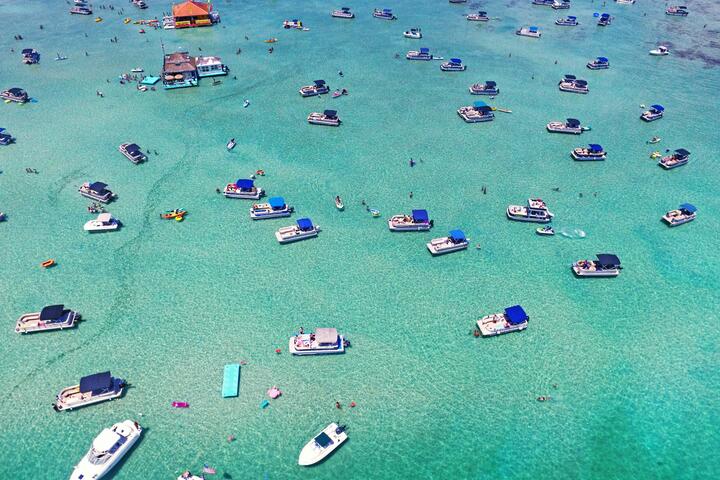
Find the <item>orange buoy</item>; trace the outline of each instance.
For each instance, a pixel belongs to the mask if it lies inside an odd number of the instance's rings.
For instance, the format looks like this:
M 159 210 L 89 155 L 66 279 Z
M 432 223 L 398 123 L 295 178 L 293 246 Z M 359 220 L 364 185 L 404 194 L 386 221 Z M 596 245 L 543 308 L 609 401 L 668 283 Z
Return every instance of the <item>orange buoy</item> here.
M 41 266 L 44 268 L 48 268 L 53 266 L 56 264 L 54 259 L 49 259 L 41 263 Z

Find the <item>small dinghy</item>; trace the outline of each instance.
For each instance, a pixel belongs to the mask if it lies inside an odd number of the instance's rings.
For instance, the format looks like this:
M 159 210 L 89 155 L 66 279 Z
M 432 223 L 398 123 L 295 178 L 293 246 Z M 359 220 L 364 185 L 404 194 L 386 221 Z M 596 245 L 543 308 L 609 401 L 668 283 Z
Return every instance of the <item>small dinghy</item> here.
M 655 144 L 660 142 L 661 141 L 661 137 L 659 137 L 655 136 L 650 140 L 646 143 L 651 144 Z
M 67 58 L 66 56 L 62 55 L 59 53 L 57 53 L 55 60 L 58 61 L 66 60 Z
M 549 226 L 543 226 L 545 227 L 540 227 L 536 229 L 536 233 L 539 235 L 547 236 L 551 236 L 555 234 L 553 227 Z
M 313 465 L 321 461 L 329 455 L 348 438 L 344 426 L 339 426 L 333 422 L 308 442 L 302 450 L 299 456 L 298 464 L 302 466 L 308 466 Z
M 273 386 L 266 392 L 268 396 L 272 399 L 276 399 L 282 395 L 282 392 L 275 386 Z
M 372 216 L 378 218 L 376 217 L 380 217 L 381 213 L 379 210 L 375 209 L 371 209 L 369 210 Z
M 250 101 L 247 99 L 245 99 L 243 103 L 243 108 L 247 108 L 250 104 Z
M 340 196 L 339 195 L 335 197 L 335 205 L 338 210 L 343 210 L 344 208 L 344 204 Z
M 131 72 L 134 73 L 140 73 L 144 72 L 144 69 L 140 67 L 138 67 L 131 69 Z
M 233 137 L 227 144 L 226 146 L 228 150 L 232 150 L 236 145 L 235 139 Z

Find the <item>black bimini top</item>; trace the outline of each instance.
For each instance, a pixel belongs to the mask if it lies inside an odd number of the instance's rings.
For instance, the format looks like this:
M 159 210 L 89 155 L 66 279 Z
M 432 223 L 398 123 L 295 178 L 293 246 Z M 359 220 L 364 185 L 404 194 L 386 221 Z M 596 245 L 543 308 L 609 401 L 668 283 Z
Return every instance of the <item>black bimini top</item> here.
M 80 392 L 84 393 L 89 392 L 100 392 L 110 390 L 113 386 L 113 379 L 110 371 L 107 371 L 80 378 Z
M 65 310 L 64 305 L 61 304 L 57 305 L 53 305 L 47 306 L 42 309 L 40 313 L 40 320 L 56 320 L 62 316 Z
M 597 259 L 598 263 L 604 267 L 619 267 L 621 263 L 619 259 L 616 255 L 612 254 L 597 254 Z

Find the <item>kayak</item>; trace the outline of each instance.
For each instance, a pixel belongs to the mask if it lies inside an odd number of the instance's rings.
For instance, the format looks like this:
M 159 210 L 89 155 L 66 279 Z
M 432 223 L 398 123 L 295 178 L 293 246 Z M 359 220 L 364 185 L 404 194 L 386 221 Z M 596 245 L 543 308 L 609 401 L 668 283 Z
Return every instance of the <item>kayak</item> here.
M 166 219 L 176 219 L 180 218 L 180 219 L 188 212 L 183 209 L 173 209 L 175 210 L 167 211 L 161 214 L 161 218 Z

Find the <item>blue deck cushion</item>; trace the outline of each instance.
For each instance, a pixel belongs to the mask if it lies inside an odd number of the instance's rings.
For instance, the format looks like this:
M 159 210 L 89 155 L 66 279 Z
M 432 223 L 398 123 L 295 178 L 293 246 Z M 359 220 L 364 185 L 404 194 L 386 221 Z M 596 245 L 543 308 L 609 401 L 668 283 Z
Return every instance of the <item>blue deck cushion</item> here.
M 34 50 L 30 48 L 25 48 L 27 49 L 23 49 L 22 52 L 23 55 L 27 55 L 33 53 Z
M 451 58 L 450 61 L 450 63 L 455 64 L 461 64 L 462 62 L 462 60 L 458 58 Z
M 350 10 L 350 8 L 348 7 L 341 7 L 341 10 L 345 12 L 351 11 Z
M 235 184 L 236 187 L 242 190 L 250 190 L 252 189 L 254 185 L 254 181 L 251 179 L 238 179 Z
M 320 447 L 325 448 L 333 444 L 333 441 L 326 433 L 322 432 L 315 438 L 315 441 Z
M 386 13 L 390 13 L 393 11 L 390 9 L 383 9 L 383 12 Z
M 473 107 L 476 109 L 480 109 L 488 106 L 485 102 L 481 101 L 474 101 L 473 103 Z
M 421 209 L 417 209 L 419 210 L 412 210 L 412 214 L 413 220 L 416 223 L 427 223 L 429 220 L 429 218 L 427 210 Z
M 609 62 L 608 58 L 604 57 L 597 57 L 597 61 L 600 63 L 609 63 Z
M 657 112 L 662 112 L 664 111 L 664 107 L 663 106 L 658 104 L 653 104 L 655 105 L 651 105 L 651 110 L 653 110 Z
M 616 255 L 612 254 L 597 254 L 597 261 L 601 266 L 606 267 L 614 268 L 620 266 L 620 260 Z
M 285 207 L 285 201 L 283 197 L 271 197 L 268 201 L 268 202 L 270 206 L 273 210 L 281 209 Z
M 568 18 L 567 16 L 568 20 L 575 20 L 578 18 L 575 16 L 568 16 Z
M 336 118 L 337 114 L 337 111 L 333 110 L 325 110 L 324 113 L 325 116 L 332 119 L 332 118 Z
M 480 16 L 486 16 L 487 14 L 487 12 L 483 11 L 479 11 L 478 14 Z
M 313 225 L 312 221 L 308 218 L 302 218 L 297 220 L 297 224 L 298 228 L 302 231 L 309 231 L 313 229 Z
M 522 323 L 528 321 L 529 318 L 522 306 L 518 305 L 514 305 L 505 309 L 505 315 L 508 321 L 512 325 L 517 325 Z
M 686 157 L 690 155 L 690 152 L 687 150 L 682 148 L 680 149 L 676 149 L 675 152 L 675 156 L 681 158 L 682 158 Z
M 588 146 L 589 151 L 594 153 L 598 153 L 603 151 L 603 147 L 601 145 L 597 144 L 589 144 Z
M 420 53 L 429 53 L 429 48 L 423 47 L 420 48 Z
M 12 95 L 17 96 L 22 96 L 26 95 L 26 93 L 22 88 L 14 87 L 9 89 L 8 88 L 8 92 Z
M 449 232 L 449 237 L 452 242 L 457 243 L 463 242 L 467 240 L 466 239 L 464 232 L 460 230 L 453 230 Z
M 113 379 L 110 371 L 107 371 L 80 378 L 80 392 L 83 393 L 89 392 L 98 393 L 110 390 L 113 386 Z
M 538 31 L 538 27 L 536 26 L 530 26 L 529 29 L 530 32 L 534 32 L 533 33 Z
M 103 194 L 107 192 L 106 188 L 107 186 L 108 185 L 102 182 L 95 182 L 89 185 L 89 189 L 100 194 Z
M 132 155 L 142 155 L 142 151 L 141 153 L 140 148 L 137 144 L 132 143 L 134 144 L 129 144 L 126 148 L 127 151 Z
M 564 80 L 576 80 L 577 77 L 574 75 L 569 74 L 565 74 L 564 76 Z
M 316 87 L 321 87 L 325 86 L 325 83 L 327 83 L 323 80 L 314 80 L 313 83 L 314 83 Z
M 580 126 L 580 121 L 576 119 L 571 118 L 567 118 L 569 119 L 566 119 L 566 126 L 572 128 L 576 128 Z
M 686 203 L 679 206 L 679 209 L 685 212 L 690 214 L 694 213 L 698 210 L 697 209 L 694 205 Z
M 497 83 L 494 81 L 486 81 L 485 84 L 485 86 L 489 88 L 493 88 L 496 87 Z
M 578 79 L 576 81 L 575 79 L 575 84 L 579 86 L 587 86 L 588 82 L 586 80 Z
M 40 320 L 56 320 L 62 316 L 65 310 L 64 305 L 60 304 L 56 305 L 47 306 L 42 309 L 40 313 Z

